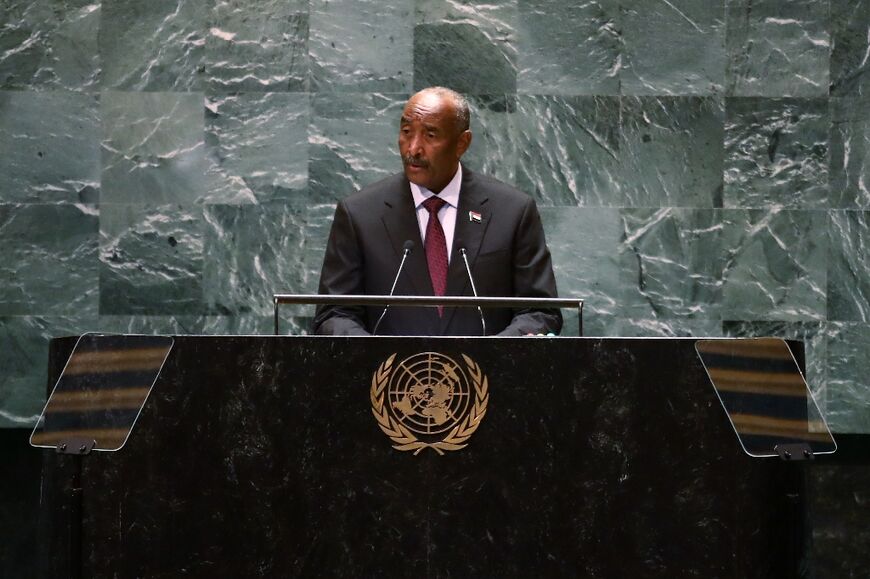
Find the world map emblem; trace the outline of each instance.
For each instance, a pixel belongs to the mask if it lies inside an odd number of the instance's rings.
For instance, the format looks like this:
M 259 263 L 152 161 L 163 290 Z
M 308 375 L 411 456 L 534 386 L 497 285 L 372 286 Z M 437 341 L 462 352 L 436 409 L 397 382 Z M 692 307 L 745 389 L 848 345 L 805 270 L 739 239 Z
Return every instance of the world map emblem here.
M 422 352 L 397 361 L 397 354 L 390 355 L 378 368 L 372 377 L 370 392 L 373 413 L 381 430 L 392 440 L 394 448 L 401 451 L 412 451 L 415 455 L 428 448 L 442 455 L 449 451 L 457 451 L 467 446 L 467 442 L 480 425 L 486 413 L 488 402 L 488 381 L 478 364 L 465 354 L 461 354 L 462 362 L 438 352 Z

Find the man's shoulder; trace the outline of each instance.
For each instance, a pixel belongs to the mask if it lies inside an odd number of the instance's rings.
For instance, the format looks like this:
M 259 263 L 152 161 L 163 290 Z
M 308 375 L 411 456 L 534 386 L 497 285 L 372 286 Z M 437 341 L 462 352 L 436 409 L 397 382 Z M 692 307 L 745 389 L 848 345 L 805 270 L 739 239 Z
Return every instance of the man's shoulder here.
M 403 173 L 397 173 L 368 185 L 346 197 L 343 201 L 346 206 L 351 207 L 364 206 L 371 208 L 371 203 L 378 202 L 389 201 L 393 198 L 406 192 L 410 195 L 410 191 L 408 183 Z

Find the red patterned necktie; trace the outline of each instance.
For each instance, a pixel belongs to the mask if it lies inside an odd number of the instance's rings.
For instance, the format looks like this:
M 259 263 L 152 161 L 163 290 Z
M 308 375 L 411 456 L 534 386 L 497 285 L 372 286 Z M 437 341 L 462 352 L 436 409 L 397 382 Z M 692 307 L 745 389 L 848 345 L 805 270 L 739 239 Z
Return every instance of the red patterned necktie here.
M 442 226 L 438 217 L 438 211 L 446 204 L 445 200 L 433 195 L 422 203 L 429 214 L 424 246 L 430 275 L 435 296 L 445 296 L 447 278 L 448 262 L 446 239 Z M 437 306 L 439 317 L 443 315 L 443 306 Z

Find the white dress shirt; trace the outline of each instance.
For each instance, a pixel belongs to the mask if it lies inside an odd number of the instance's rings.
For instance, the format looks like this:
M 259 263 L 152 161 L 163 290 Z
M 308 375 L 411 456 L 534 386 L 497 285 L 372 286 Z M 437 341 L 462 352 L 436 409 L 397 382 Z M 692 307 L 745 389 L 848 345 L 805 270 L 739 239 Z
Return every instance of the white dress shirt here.
M 439 211 L 438 216 L 444 232 L 447 247 L 448 263 L 451 257 L 462 177 L 462 168 L 460 164 L 457 171 L 450 183 L 437 195 L 446 202 Z M 427 189 L 410 182 L 411 192 L 414 200 L 421 238 L 425 242 L 425 237 L 429 216 L 428 210 L 422 205 L 425 200 L 435 194 Z

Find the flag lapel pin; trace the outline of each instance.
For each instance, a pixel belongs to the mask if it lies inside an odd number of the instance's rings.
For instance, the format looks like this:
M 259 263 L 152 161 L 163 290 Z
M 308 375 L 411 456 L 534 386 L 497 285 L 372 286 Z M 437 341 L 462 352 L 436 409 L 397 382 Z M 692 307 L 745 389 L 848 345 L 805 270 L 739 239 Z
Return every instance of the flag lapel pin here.
M 473 223 L 481 223 L 482 221 L 482 217 L 481 213 L 473 211 L 469 211 L 469 221 Z

